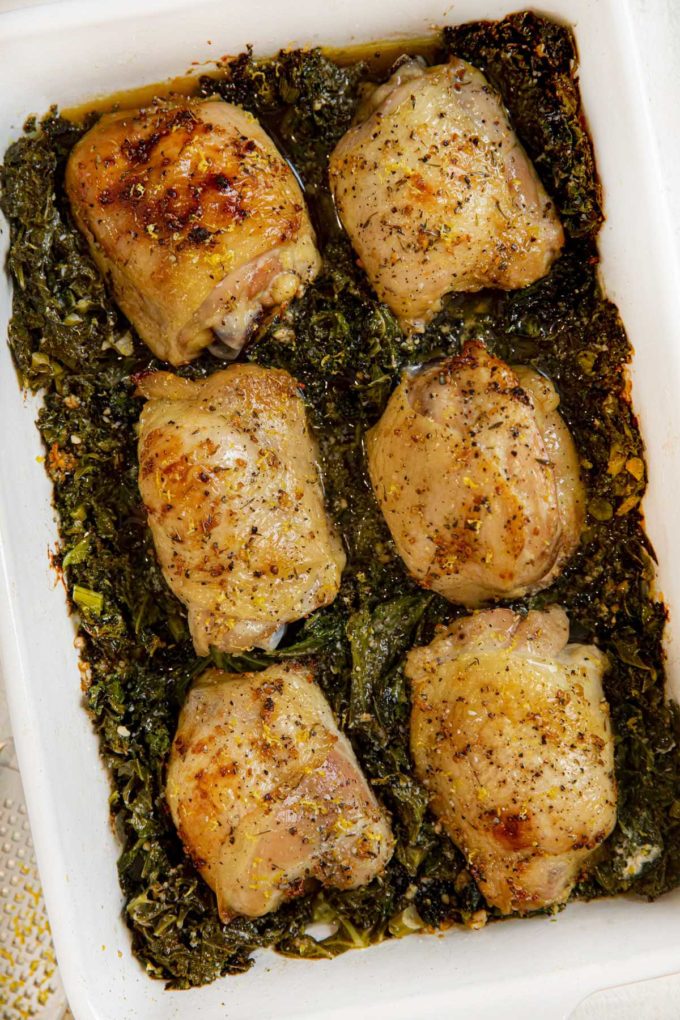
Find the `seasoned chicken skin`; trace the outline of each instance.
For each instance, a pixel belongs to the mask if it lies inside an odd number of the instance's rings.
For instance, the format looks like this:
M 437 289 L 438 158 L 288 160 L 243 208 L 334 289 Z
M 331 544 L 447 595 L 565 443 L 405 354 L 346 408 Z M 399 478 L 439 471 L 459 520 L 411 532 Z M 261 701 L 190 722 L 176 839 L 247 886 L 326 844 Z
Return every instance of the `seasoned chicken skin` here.
M 77 225 L 86 237 L 97 265 L 109 278 L 115 298 L 144 341 L 158 357 L 176 366 L 192 360 L 207 346 L 221 340 L 214 353 L 235 357 L 264 311 L 292 300 L 319 271 L 320 260 L 301 192 L 292 171 L 255 119 L 239 108 L 218 100 L 178 100 L 106 115 L 75 145 L 67 166 L 66 188 Z
M 427 68 L 415 61 L 404 63 L 385 85 L 376 90 L 362 120 L 342 137 L 330 159 L 330 181 L 340 218 L 379 298 L 391 308 L 405 328 L 420 328 L 436 314 L 446 293 L 493 287 L 508 290 L 523 287 L 545 275 L 564 244 L 564 235 L 555 209 L 514 133 L 501 100 L 478 70 L 456 57 L 447 64 Z
M 559 400 L 551 383 L 530 368 L 513 369 L 487 352 L 480 342 L 470 341 L 459 355 L 429 365 L 417 373 L 406 373 L 390 399 L 382 418 L 366 437 L 368 468 L 374 491 L 401 556 L 415 580 L 452 601 L 473 607 L 489 599 L 517 597 L 550 585 L 578 544 L 584 517 L 584 498 L 576 450 L 567 428 L 557 410 Z
M 139 453 L 139 484 L 159 560 L 167 583 L 188 608 L 188 622 L 197 654 L 206 655 L 211 644 L 226 652 L 273 646 L 281 627 L 331 602 L 337 593 L 346 557 L 326 513 L 314 445 L 295 380 L 284 371 L 239 363 L 196 383 L 161 371 L 141 378 L 137 391 L 148 399 L 140 418 Z
M 226 922 L 235 915 L 260 916 L 308 890 L 311 880 L 345 890 L 365 885 L 384 870 L 393 850 L 391 829 L 362 773 L 347 738 L 339 732 L 329 706 L 309 671 L 297 664 L 272 666 L 262 673 L 231 675 L 211 668 L 192 688 L 182 710 L 168 766 L 166 793 L 172 816 L 187 852 L 217 896 L 220 917 Z
M 430 793 L 432 809 L 463 853 L 488 903 L 504 913 L 529 911 L 565 902 L 593 850 L 611 833 L 617 816 L 613 748 L 608 706 L 602 692 L 602 676 L 607 664 L 606 656 L 592 645 L 568 644 L 568 618 L 559 606 L 543 612 L 533 611 L 523 618 L 507 609 L 488 610 L 456 621 L 429 645 L 409 652 L 406 672 L 412 683 L 411 749 L 417 774 Z

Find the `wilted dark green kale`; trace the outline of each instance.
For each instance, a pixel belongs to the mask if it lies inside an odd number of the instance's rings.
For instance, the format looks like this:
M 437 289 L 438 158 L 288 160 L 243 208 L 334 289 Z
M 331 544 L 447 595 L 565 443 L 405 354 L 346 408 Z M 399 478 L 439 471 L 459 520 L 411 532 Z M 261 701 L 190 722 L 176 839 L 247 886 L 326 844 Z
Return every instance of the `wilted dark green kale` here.
M 111 808 L 123 849 L 118 866 L 135 953 L 151 974 L 183 988 L 248 968 L 253 950 L 266 945 L 297 957 L 325 957 L 419 929 L 483 918 L 486 906 L 458 851 L 429 816 L 426 794 L 414 776 L 408 748 L 409 692 L 402 665 L 409 646 L 430 640 L 437 624 L 462 612 L 407 578 L 367 482 L 361 437 L 379 416 L 405 365 L 458 350 L 464 339 L 477 336 L 508 362 L 532 364 L 555 380 L 581 455 L 590 511 L 580 551 L 552 589 L 519 605 L 561 602 L 569 612 L 575 640 L 597 641 L 613 662 L 605 683 L 616 730 L 619 821 L 580 892 L 588 897 L 630 889 L 652 897 L 680 883 L 680 714 L 665 698 L 661 643 L 666 611 L 651 595 L 651 555 L 638 512 L 646 481 L 642 444 L 622 373 L 632 353 L 617 312 L 598 286 L 595 236 L 601 220 L 599 187 L 574 75 L 574 42 L 567 29 L 530 14 L 444 30 L 444 47 L 482 67 L 500 91 L 568 230 L 568 247 L 547 277 L 523 291 L 454 296 L 423 335 L 405 337 L 388 309 L 376 300 L 336 220 L 326 182 L 327 156 L 351 119 L 366 66 L 339 67 L 319 51 L 285 53 L 261 63 L 244 53 L 215 78 L 201 78 L 199 91 L 239 103 L 259 116 L 299 172 L 319 235 L 325 268 L 307 293 L 261 331 L 245 357 L 289 371 L 302 383 L 322 453 L 328 503 L 348 550 L 348 564 L 336 602 L 290 629 L 276 653 L 213 654 L 212 661 L 229 671 L 259 670 L 284 657 L 308 659 L 379 798 L 390 809 L 397 845 L 385 875 L 363 889 L 306 896 L 259 920 L 219 921 L 214 896 L 184 856 L 164 803 L 164 767 L 186 688 L 210 661 L 194 657 L 183 608 L 167 589 L 157 565 L 137 487 L 135 374 L 157 365 L 113 303 L 69 216 L 63 188 L 64 160 L 84 128 L 52 113 L 9 148 L 2 171 L 2 208 L 11 225 L 10 271 L 15 282 L 9 341 L 23 383 L 44 393 L 39 419 L 62 537 L 61 563 L 79 623 L 89 677 L 85 695 L 113 781 Z M 321 943 L 305 932 L 310 920 L 331 921 L 338 930 Z M 207 353 L 181 373 L 194 376 L 212 372 L 219 364 Z

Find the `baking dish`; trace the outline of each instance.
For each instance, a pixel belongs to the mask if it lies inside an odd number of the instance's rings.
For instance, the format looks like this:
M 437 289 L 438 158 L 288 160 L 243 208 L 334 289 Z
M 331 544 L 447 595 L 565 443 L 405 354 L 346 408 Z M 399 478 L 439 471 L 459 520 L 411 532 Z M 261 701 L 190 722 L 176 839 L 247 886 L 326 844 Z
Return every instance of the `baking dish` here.
M 146 977 L 130 954 L 115 869 L 116 845 L 107 822 L 107 782 L 80 699 L 73 627 L 46 553 L 56 539 L 47 477 L 37 460 L 43 454 L 33 425 L 34 403 L 19 393 L 7 348 L 2 347 L 0 381 L 1 549 L 0 640 L 16 738 L 46 896 L 65 985 L 77 1020 L 163 1020 L 175 1017 L 341 1017 L 353 1012 L 363 1017 L 433 1017 L 443 1015 L 566 1016 L 581 998 L 599 987 L 676 970 L 680 938 L 680 893 L 649 904 L 625 899 L 573 905 L 558 918 L 508 922 L 480 931 L 410 938 L 327 962 L 298 962 L 263 953 L 250 973 L 189 992 L 169 993 Z M 634 346 L 633 393 L 649 453 L 650 486 L 646 502 L 648 528 L 661 562 L 659 584 L 672 610 L 679 598 L 680 568 L 672 539 L 672 510 L 678 503 L 680 428 L 675 395 L 680 385 L 677 270 L 651 139 L 639 103 L 635 46 L 625 6 L 618 0 L 552 0 L 542 10 L 574 25 L 581 55 L 581 85 L 604 184 L 608 220 L 601 237 L 605 286 L 621 311 Z M 158 0 L 141 6 L 129 0 L 111 12 L 94 3 L 65 3 L 2 16 L 0 26 L 6 81 L 0 114 L 3 148 L 19 131 L 27 113 L 44 111 L 53 101 L 67 106 L 98 94 L 176 75 L 195 61 L 208 61 L 252 42 L 262 55 L 291 43 L 343 44 L 393 35 L 420 36 L 432 25 L 508 14 L 507 0 L 462 0 L 446 9 L 436 3 L 376 2 L 364 9 L 358 0 L 333 0 L 322 8 L 307 0 L 288 10 L 266 0 L 249 11 L 211 1 L 191 6 L 178 0 Z M 680 663 L 671 643 L 668 675 L 680 695 Z M 10 307 L 6 281 L 0 300 L 3 332 Z

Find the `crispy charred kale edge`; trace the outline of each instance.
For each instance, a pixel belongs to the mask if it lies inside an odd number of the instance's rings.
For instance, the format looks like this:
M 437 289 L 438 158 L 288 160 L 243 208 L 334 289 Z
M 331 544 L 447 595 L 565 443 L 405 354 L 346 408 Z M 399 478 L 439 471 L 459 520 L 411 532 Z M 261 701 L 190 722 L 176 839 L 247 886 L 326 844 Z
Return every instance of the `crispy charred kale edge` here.
M 135 373 L 158 366 L 115 307 L 68 214 L 62 174 L 69 151 L 85 128 L 51 113 L 9 148 L 2 171 L 2 208 L 12 227 L 8 268 L 15 283 L 9 342 L 22 383 L 44 396 L 38 419 L 60 524 L 63 568 L 87 666 L 84 693 L 112 779 L 111 813 L 123 848 L 118 869 L 135 952 L 150 973 L 178 989 L 248 969 L 253 950 L 266 945 L 296 957 L 326 957 L 425 927 L 483 923 L 488 910 L 460 855 L 429 815 L 424 791 L 413 774 L 408 747 L 409 696 L 403 671 L 404 652 L 461 611 L 415 586 L 405 574 L 366 482 L 361 435 L 378 418 L 403 366 L 457 350 L 465 337 L 480 337 L 503 359 L 533 365 L 553 378 L 582 457 L 590 511 L 580 551 L 551 591 L 517 605 L 538 607 L 557 600 L 567 608 L 576 640 L 595 640 L 612 658 L 605 684 L 614 719 L 620 800 L 618 825 L 577 894 L 589 897 L 628 890 L 654 897 L 680 882 L 680 720 L 677 708 L 665 700 L 661 641 L 666 611 L 651 595 L 651 555 L 638 510 L 645 483 L 643 448 L 622 373 L 632 354 L 620 318 L 598 285 L 596 236 L 602 217 L 592 150 L 581 112 L 572 35 L 567 29 L 530 13 L 446 30 L 433 59 L 456 53 L 485 70 L 502 94 L 568 229 L 568 245 L 549 276 L 523 291 L 454 296 L 424 335 L 405 339 L 388 310 L 375 299 L 334 216 L 325 174 L 328 153 L 349 124 L 366 66 L 339 67 L 320 52 L 288 52 L 261 63 L 244 54 L 226 67 L 221 78 L 202 78 L 197 92 L 239 103 L 261 118 L 298 170 L 304 183 L 324 255 L 324 272 L 303 298 L 263 329 L 245 357 L 289 370 L 301 383 L 320 442 L 330 507 L 348 548 L 348 567 L 336 603 L 289 630 L 285 646 L 272 655 L 213 656 L 214 663 L 233 671 L 259 669 L 282 657 L 308 657 L 377 794 L 392 814 L 398 848 L 383 878 L 360 890 L 309 895 L 260 920 L 219 921 L 213 895 L 185 858 L 162 796 L 164 765 L 187 687 L 209 662 L 194 657 L 183 611 L 159 573 L 137 488 Z M 311 919 L 333 922 L 336 934 L 320 942 L 304 932 Z M 208 353 L 181 373 L 195 378 L 219 367 Z

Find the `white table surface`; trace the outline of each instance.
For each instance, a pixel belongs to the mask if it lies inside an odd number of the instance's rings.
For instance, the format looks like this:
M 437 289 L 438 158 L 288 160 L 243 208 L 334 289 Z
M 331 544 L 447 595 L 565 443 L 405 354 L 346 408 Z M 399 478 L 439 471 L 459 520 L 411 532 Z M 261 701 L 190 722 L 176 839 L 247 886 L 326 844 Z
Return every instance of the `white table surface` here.
M 645 92 L 641 99 L 647 106 L 665 173 L 665 188 L 670 211 L 676 228 L 676 236 L 680 248 L 680 0 L 630 0 L 645 77 Z M 676 975 L 606 990 L 590 996 L 572 1013 L 570 1020 L 680 1020 L 680 972 Z M 38 6 L 40 0 L 0 0 L 0 12 L 27 6 Z M 0 679 L 0 737 L 5 731 L 6 710 Z M 523 7 L 522 0 L 508 0 L 508 11 Z M 41 0 L 55 4 L 60 0 Z M 535 6 L 528 0 L 525 6 Z

